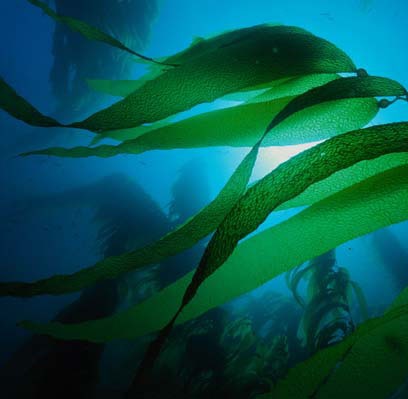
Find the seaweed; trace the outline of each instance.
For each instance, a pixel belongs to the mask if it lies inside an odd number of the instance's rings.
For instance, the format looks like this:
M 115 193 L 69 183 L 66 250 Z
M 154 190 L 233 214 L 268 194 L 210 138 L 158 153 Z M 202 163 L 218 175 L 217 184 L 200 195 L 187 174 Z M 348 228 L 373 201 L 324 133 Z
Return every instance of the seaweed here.
M 278 383 L 271 393 L 260 396 L 264 399 L 269 398 L 339 398 L 347 395 L 354 398 L 364 396 L 376 398 L 385 398 L 392 394 L 406 380 L 407 366 L 406 360 L 407 344 L 407 290 L 404 290 L 394 303 L 383 316 L 368 320 L 357 328 L 355 332 L 338 344 L 320 351 L 309 359 L 290 370 L 287 376 Z M 388 372 L 390 365 L 394 365 L 392 373 Z
M 336 262 L 335 250 L 332 250 L 310 261 L 308 265 L 297 267 L 287 274 L 288 285 L 297 301 L 304 309 L 302 320 L 302 330 L 307 351 L 311 354 L 342 339 L 355 329 L 355 323 L 351 314 L 353 293 L 356 295 L 363 321 L 367 316 L 367 312 L 364 294 L 358 284 L 350 279 L 347 269 L 338 266 Z M 304 300 L 298 289 L 300 280 L 308 280 L 306 289 L 307 293 Z
M 46 149 L 29 153 L 63 156 L 109 156 L 129 152 L 134 154 L 153 149 L 204 147 L 215 145 L 244 146 L 252 147 L 217 197 L 192 218 L 157 241 L 131 252 L 108 258 L 91 267 L 69 276 L 57 276 L 31 283 L 15 282 L 0 283 L 0 295 L 29 296 L 44 294 L 59 294 L 80 290 L 102 280 L 117 277 L 124 273 L 162 261 L 191 247 L 209 234 L 213 234 L 196 269 L 142 302 L 112 316 L 76 324 L 22 322 L 22 326 L 36 332 L 64 339 L 78 339 L 100 342 L 121 338 L 133 338 L 159 330 L 157 337 L 151 342 L 128 391 L 129 398 L 152 386 L 152 370 L 174 326 L 190 320 L 223 303 L 255 288 L 273 278 L 354 238 L 407 219 L 408 122 L 402 122 L 364 128 L 380 110 L 399 100 L 408 101 L 406 89 L 391 79 L 369 76 L 363 69 L 358 69 L 347 55 L 331 43 L 297 27 L 261 25 L 225 33 L 206 40 L 197 41 L 185 51 L 163 59 L 176 66 L 149 73 L 121 100 L 81 121 L 65 125 L 40 113 L 2 80 L 0 87 L 0 107 L 16 118 L 39 127 L 72 127 L 91 131 L 103 137 L 115 137 L 115 131 L 137 136 L 116 146 Z M 383 341 L 368 342 L 373 328 L 381 328 L 404 316 L 407 310 L 402 306 L 373 321 L 368 321 L 338 345 L 327 349 L 335 354 L 320 372 L 317 385 L 311 380 L 308 396 L 317 397 L 324 391 L 338 393 L 332 383 L 332 373 L 344 382 L 343 368 L 332 370 L 339 361 L 347 365 L 352 357 L 358 362 L 365 357 L 353 356 L 357 348 L 363 352 L 371 345 L 381 345 Z M 248 185 L 260 146 L 289 144 L 326 140 L 290 159 L 252 185 Z M 205 102 L 209 102 L 229 95 L 236 95 L 244 100 L 243 104 L 174 122 L 167 118 Z M 301 205 L 309 206 L 286 221 L 259 233 L 257 229 L 273 211 Z M 347 312 L 349 306 L 337 297 L 329 297 L 334 302 L 327 304 L 318 295 L 314 300 L 319 310 L 309 326 L 318 326 L 322 316 L 334 306 Z M 393 329 L 384 342 L 393 360 L 400 362 L 397 352 L 405 347 L 405 342 Z M 318 339 L 318 347 L 331 343 L 330 335 L 337 330 L 349 332 L 336 319 Z M 244 352 L 253 344 L 245 319 L 238 325 L 245 331 L 242 343 Z M 348 280 L 344 269 L 335 281 L 342 293 Z M 286 337 L 275 345 L 283 354 Z M 338 77 L 338 73 L 354 73 L 358 76 Z M 324 358 L 324 350 L 316 354 Z M 400 381 L 399 374 L 392 385 Z

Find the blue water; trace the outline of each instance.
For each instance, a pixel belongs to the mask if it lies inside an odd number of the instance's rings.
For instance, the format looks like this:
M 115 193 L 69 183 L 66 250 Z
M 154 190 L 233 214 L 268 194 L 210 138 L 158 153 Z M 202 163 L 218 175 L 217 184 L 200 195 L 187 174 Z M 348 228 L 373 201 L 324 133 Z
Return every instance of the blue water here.
M 43 157 L 20 158 L 15 156 L 24 149 L 36 148 L 47 140 L 42 129 L 30 127 L 0 111 L 1 144 L 0 149 L 0 218 L 3 222 L 0 238 L 1 281 L 19 280 L 30 281 L 54 274 L 71 273 L 96 262 L 102 256 L 97 244 L 98 225 L 94 221 L 93 207 L 80 204 L 41 208 L 29 206 L 32 198 L 85 186 L 115 173 L 120 173 L 135 180 L 167 216 L 172 198 L 172 186 L 183 166 L 192 160 L 202 181 L 202 194 L 195 196 L 187 215 L 191 215 L 216 195 L 248 149 L 215 148 L 190 150 L 154 151 L 135 156 L 119 156 L 112 158 L 63 159 Z M 156 17 L 151 21 L 149 38 L 142 53 L 152 57 L 164 56 L 185 49 L 195 37 L 205 37 L 228 30 L 269 22 L 300 26 L 332 42 L 345 51 L 355 62 L 357 66 L 365 69 L 372 75 L 389 77 L 408 87 L 407 17 L 408 4 L 406 0 L 367 0 L 321 1 L 287 0 L 281 2 L 270 0 L 160 0 Z M 45 114 L 53 114 L 56 102 L 48 79 L 53 61 L 52 42 L 55 22 L 24 0 L 1 0 L 0 5 L 0 38 L 1 44 L 0 75 L 23 96 Z M 362 286 L 368 302 L 376 303 L 382 310 L 397 295 L 398 290 L 387 268 L 387 251 L 390 259 L 395 248 L 383 248 L 382 257 L 378 254 L 372 235 L 357 239 L 337 249 L 337 262 L 349 270 L 351 277 Z M 28 299 L 0 298 L 0 366 L 4 364 L 30 335 L 15 325 L 23 319 L 47 321 L 79 295 L 73 294 L 59 297 L 42 296 Z M 288 147 L 263 149 L 254 172 L 255 180 L 295 153 Z M 372 123 L 376 124 L 407 120 L 408 112 L 407 104 L 402 101 L 381 112 Z M 60 138 L 58 129 L 53 129 L 57 142 L 67 145 L 87 144 L 91 136 L 87 133 L 69 132 Z M 388 227 L 402 252 L 408 254 L 408 223 Z M 288 293 L 282 277 L 248 295 L 256 296 L 269 289 Z M 292 213 L 286 212 L 268 220 L 269 225 L 285 219 Z M 135 63 L 131 78 L 144 73 L 144 67 Z M 408 267 L 408 257 L 399 262 Z M 206 105 L 190 113 L 215 106 Z M 173 225 L 170 220 L 161 234 Z M 83 112 L 88 115 L 95 110 L 90 108 Z M 239 301 L 229 307 L 239 307 Z

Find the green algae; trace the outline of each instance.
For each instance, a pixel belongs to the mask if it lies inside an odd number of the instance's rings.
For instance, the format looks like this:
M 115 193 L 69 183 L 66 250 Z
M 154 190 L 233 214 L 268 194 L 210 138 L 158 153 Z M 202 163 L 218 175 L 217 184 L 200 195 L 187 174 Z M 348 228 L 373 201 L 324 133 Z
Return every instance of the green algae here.
M 363 397 L 369 397 L 381 399 L 390 395 L 404 382 L 408 371 L 406 360 L 406 355 L 408 348 L 408 340 L 407 331 L 408 321 L 407 290 L 404 290 L 398 297 L 383 316 L 369 320 L 359 326 L 355 332 L 339 344 L 321 351 L 309 359 L 293 368 L 284 379 L 278 382 L 277 386 L 268 394 L 262 395 L 261 399 L 276 398 L 341 398 L 345 395 L 352 398 Z M 393 373 L 389 372 L 389 365 L 393 365 Z
M 166 124 L 116 146 L 106 145 L 92 148 L 86 147 L 76 147 L 71 149 L 55 148 L 33 151 L 23 155 L 41 154 L 65 157 L 86 157 L 90 156 L 109 157 L 125 153 L 136 154 L 155 149 L 190 148 L 216 146 L 252 146 L 262 137 L 266 126 L 272 118 L 273 123 L 268 129 L 273 129 L 262 142 L 262 145 L 286 145 L 317 141 L 364 126 L 374 117 L 378 109 L 377 102 L 369 97 L 386 96 L 399 96 L 405 94 L 405 89 L 398 83 L 389 79 L 377 77 L 351 77 L 338 79 L 312 89 L 296 97 L 280 98 L 276 100 L 246 104 L 201 114 L 172 124 Z
M 307 34 L 293 33 L 293 28 L 282 26 L 272 26 L 260 31 L 254 27 L 254 34 L 245 40 L 237 40 L 233 44 L 216 49 L 178 67 L 166 71 L 155 78 L 147 81 L 138 89 L 122 100 L 103 110 L 97 112 L 81 122 L 73 123 L 67 126 L 99 132 L 133 127 L 148 123 L 155 122 L 204 102 L 211 102 L 227 94 L 275 80 L 302 74 L 323 73 L 354 72 L 356 68 L 348 56 L 332 44 L 320 38 Z M 6 110 L 30 125 L 33 118 L 31 113 L 20 114 L 17 110 L 22 104 L 22 98 L 14 96 L 9 98 L 10 106 Z M 0 91 L 1 98 L 4 92 Z
M 373 119 L 379 109 L 393 103 L 385 99 L 377 102 L 376 97 L 407 98 L 407 91 L 398 83 L 389 79 L 369 76 L 356 68 L 348 56 L 334 45 L 298 27 L 261 25 L 229 32 L 208 39 L 196 40 L 188 49 L 159 61 L 177 67 L 154 69 L 138 81 L 90 81 L 93 88 L 125 98 L 79 122 L 64 125 L 42 114 L 0 79 L 0 107 L 14 117 L 34 126 L 47 127 L 71 127 L 93 131 L 101 137 L 132 138 L 116 146 L 80 147 L 71 149 L 51 148 L 30 153 L 78 157 L 95 155 L 103 157 L 126 153 L 135 154 L 154 149 L 190 148 L 220 145 L 253 146 L 217 198 L 194 217 L 156 242 L 132 252 L 109 258 L 71 275 L 58 275 L 32 283 L 16 282 L 0 283 L 0 295 L 25 296 L 66 293 L 79 290 L 104 279 L 114 278 L 128 271 L 159 262 L 188 248 L 215 231 L 196 270 L 190 273 L 142 303 L 108 318 L 68 325 L 56 323 L 40 324 L 25 322 L 21 325 L 36 332 L 64 339 L 81 339 L 99 342 L 120 338 L 132 338 L 159 330 L 159 335 L 150 345 L 130 390 L 147 377 L 174 324 L 182 323 L 259 286 L 276 276 L 347 241 L 386 226 L 408 219 L 408 123 L 397 123 L 357 130 Z M 363 324 L 357 332 L 334 348 L 317 353 L 318 363 L 312 358 L 289 375 L 289 383 L 281 382 L 272 393 L 277 397 L 340 397 L 339 386 L 351 390 L 354 382 L 359 381 L 357 391 L 350 391 L 348 395 L 383 397 L 391 393 L 407 372 L 404 355 L 408 346 L 407 337 L 395 328 L 394 319 L 406 324 L 406 306 L 398 306 L 380 319 Z M 327 141 L 294 157 L 248 188 L 248 183 L 260 146 L 294 144 L 327 139 Z M 115 39 L 81 21 L 58 15 L 41 1 L 29 0 L 53 18 L 90 39 L 104 42 L 152 62 L 156 61 L 133 52 Z M 203 103 L 220 99 L 236 98 L 244 104 L 199 115 L 174 123 L 167 118 Z M 304 205 L 310 206 L 286 221 L 248 239 L 273 211 Z M 373 375 L 380 379 L 391 361 L 402 369 L 384 384 L 371 380 Z M 340 78 L 337 74 L 343 72 L 357 72 L 358 77 Z M 367 362 L 370 353 L 375 353 L 375 363 Z M 306 377 L 299 384 L 293 383 L 298 375 Z
M 192 246 L 215 230 L 224 217 L 246 189 L 257 154 L 257 149 L 252 149 L 244 159 L 215 199 L 194 216 L 178 227 L 157 241 L 145 247 L 120 255 L 106 258 L 91 267 L 83 269 L 71 275 L 58 275 L 31 283 L 17 282 L 0 283 L 0 296 L 30 296 L 46 294 L 52 294 L 57 295 L 80 290 L 100 280 L 113 278 L 132 270 L 151 264 L 155 264 Z
M 407 164 L 379 174 L 332 195 L 306 209 L 284 222 L 259 233 L 241 243 L 224 265 L 220 268 L 203 283 L 194 299 L 185 308 L 176 323 L 182 323 L 253 289 L 296 266 L 352 239 L 369 233 L 387 225 L 408 219 L 408 204 L 405 199 L 408 193 Z M 35 332 L 47 334 L 63 339 L 81 339 L 99 342 L 108 341 L 112 339 L 131 339 L 160 329 L 176 311 L 182 300 L 183 294 L 195 272 L 191 272 L 149 299 L 111 317 L 74 325 L 65 325 L 57 323 L 40 324 L 25 322 L 24 326 Z M 333 225 L 338 225 L 339 229 L 333 229 Z M 291 252 L 291 257 L 286 256 Z

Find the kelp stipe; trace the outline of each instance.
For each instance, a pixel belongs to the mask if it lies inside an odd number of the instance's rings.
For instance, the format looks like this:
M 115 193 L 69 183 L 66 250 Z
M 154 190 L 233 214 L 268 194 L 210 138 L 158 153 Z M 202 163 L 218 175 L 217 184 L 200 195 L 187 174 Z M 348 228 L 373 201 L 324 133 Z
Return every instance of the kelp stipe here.
M 96 148 L 48 149 L 36 152 L 61 156 L 109 156 L 126 152 L 137 153 L 158 147 L 166 139 L 165 148 L 183 148 L 184 135 L 189 127 L 200 127 L 200 137 L 196 137 L 184 147 L 219 145 L 254 145 L 218 197 L 193 218 L 155 243 L 130 253 L 111 258 L 71 276 L 56 276 L 34 283 L 1 283 L 0 295 L 32 296 L 47 293 L 58 294 L 82 289 L 100 280 L 116 277 L 123 273 L 161 260 L 193 245 L 200 239 L 214 232 L 197 269 L 142 303 L 108 318 L 68 325 L 58 323 L 40 324 L 24 322 L 23 326 L 37 332 L 65 339 L 81 339 L 102 342 L 117 338 L 130 338 L 159 330 L 158 338 L 151 343 L 128 394 L 129 398 L 152 382 L 150 373 L 174 324 L 183 322 L 258 286 L 272 278 L 351 239 L 408 218 L 407 200 L 408 122 L 363 128 L 379 110 L 398 100 L 407 100 L 407 90 L 394 80 L 369 76 L 357 68 L 346 54 L 332 44 L 297 27 L 263 25 L 230 32 L 193 45 L 187 50 L 167 59 L 177 60 L 178 66 L 148 75 L 121 100 L 81 121 L 66 125 L 41 114 L 2 80 L 0 87 L 0 106 L 13 116 L 35 126 L 73 127 L 114 136 L 114 131 L 141 127 L 145 123 L 160 122 L 195 105 L 225 96 L 266 89 L 255 96 L 249 95 L 242 105 L 196 117 L 177 123 L 166 122 L 117 147 L 101 146 Z M 260 145 L 281 145 L 289 137 L 292 143 L 329 139 L 289 160 L 248 188 L 248 184 Z M 311 205 L 285 222 L 239 243 L 258 228 L 272 211 L 299 205 Z M 385 316 L 384 323 L 404 316 L 406 308 L 400 307 Z M 244 112 L 248 127 L 244 129 L 234 122 L 234 112 Z M 345 340 L 338 346 L 346 349 L 339 357 L 344 360 L 353 349 Z M 226 124 L 216 138 L 208 128 L 221 122 Z M 338 216 L 344 223 L 334 232 L 328 226 Z M 324 74 L 325 78 L 310 85 L 309 75 Z M 265 256 L 276 260 L 275 268 L 265 267 Z M 295 230 L 304 234 L 295 245 L 291 240 Z M 356 77 L 334 77 L 343 72 L 356 73 Z M 399 340 L 387 339 L 390 347 L 401 346 Z M 308 125 L 315 127 L 302 136 L 302 125 Z M 369 321 L 360 328 L 365 331 L 378 321 Z M 287 124 L 286 136 L 277 134 Z M 319 386 L 314 385 L 309 393 L 314 395 Z M 354 118 L 344 118 L 344 109 Z M 302 80 L 297 88 L 293 78 Z M 394 97 L 392 101 L 376 97 Z M 316 191 L 308 191 L 309 187 L 317 187 Z M 360 337 L 358 329 L 352 337 Z

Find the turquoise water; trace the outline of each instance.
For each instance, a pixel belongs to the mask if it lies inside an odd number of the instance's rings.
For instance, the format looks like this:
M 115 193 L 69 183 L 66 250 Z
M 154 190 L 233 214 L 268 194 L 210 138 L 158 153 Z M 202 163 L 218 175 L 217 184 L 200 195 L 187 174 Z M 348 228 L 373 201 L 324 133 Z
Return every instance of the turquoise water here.
M 3 139 L 0 147 L 1 173 L 0 217 L 3 222 L 0 244 L 2 281 L 31 281 L 57 274 L 73 273 L 107 256 L 116 255 L 154 241 L 197 212 L 217 195 L 250 148 L 220 147 L 148 152 L 138 155 L 120 155 L 116 157 L 75 159 L 48 157 L 16 157 L 18 153 L 48 146 L 87 145 L 93 136 L 88 132 L 30 127 L 1 111 L 0 122 Z M 279 3 L 271 0 L 204 1 L 170 0 L 121 2 L 103 1 L 48 2 L 68 13 L 102 27 L 150 57 L 157 58 L 183 50 L 195 39 L 263 23 L 272 23 L 299 26 L 335 44 L 370 74 L 392 78 L 408 88 L 406 39 L 408 2 L 402 0 L 288 1 Z M 122 398 L 130 383 L 150 336 L 131 341 L 114 341 L 105 345 L 65 344 L 32 334 L 15 325 L 20 320 L 48 321 L 55 318 L 66 322 L 100 318 L 124 309 L 152 295 L 196 266 L 209 239 L 205 239 L 193 248 L 159 265 L 96 288 L 86 305 L 70 306 L 81 294 L 24 298 L 1 297 L 0 367 L 6 397 L 35 397 Z M 169 344 L 170 352 L 156 378 L 158 390 L 145 397 L 250 398 L 265 392 L 291 368 L 314 352 L 305 346 L 300 321 L 304 314 L 282 275 L 259 288 L 216 309 L 174 332 Z M 71 34 L 62 40 L 65 30 L 25 0 L 0 1 L 1 76 L 24 97 L 44 113 L 65 121 L 78 120 L 118 100 L 108 96 L 92 97 L 83 81 L 87 78 L 139 78 L 149 68 L 124 57 L 120 52 Z M 356 282 L 363 291 L 370 317 L 379 316 L 408 283 L 408 262 L 407 223 L 403 222 L 343 244 L 336 249 L 333 270 L 347 270 L 349 279 Z M 255 181 L 312 143 L 298 146 L 268 147 L 261 150 L 252 177 Z M 369 125 L 407 121 L 407 103 L 401 101 L 382 111 Z M 347 312 L 349 335 L 363 319 L 355 295 Z M 181 118 L 236 104 L 232 101 L 218 100 L 213 103 L 199 105 L 183 114 Z M 301 210 L 295 209 L 272 214 L 257 232 L 284 221 Z M 260 354 L 271 356 L 258 373 L 245 369 Z M 301 295 L 308 299 L 311 281 L 303 280 L 298 287 Z M 59 28 L 62 41 L 53 44 Z M 58 52 L 66 39 L 67 50 Z M 396 390 L 395 398 L 407 395 Z M 55 85 L 65 79 L 66 87 Z M 267 351 L 274 348 L 275 358 Z M 262 344 L 258 352 L 253 348 Z

